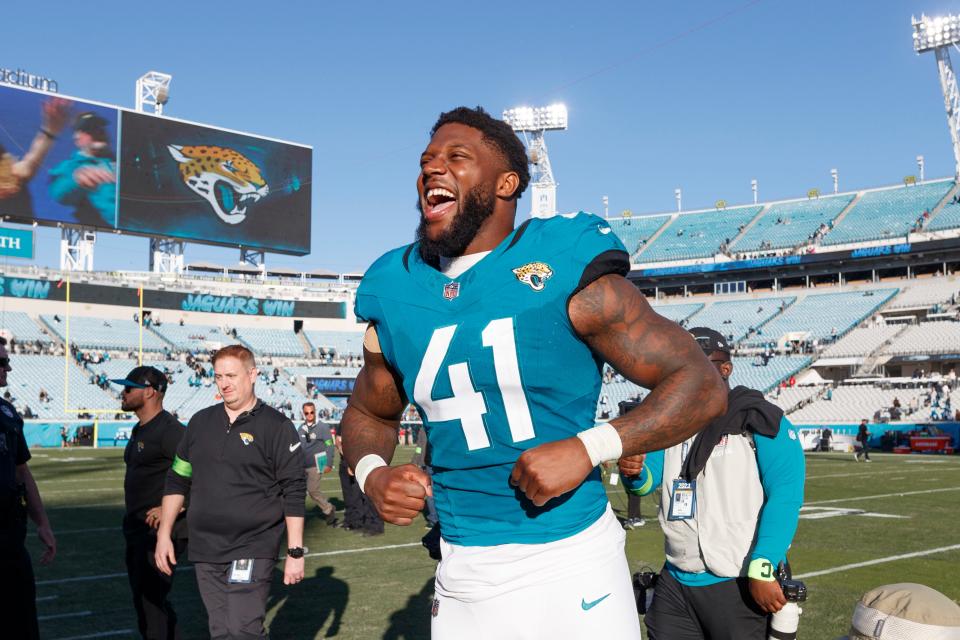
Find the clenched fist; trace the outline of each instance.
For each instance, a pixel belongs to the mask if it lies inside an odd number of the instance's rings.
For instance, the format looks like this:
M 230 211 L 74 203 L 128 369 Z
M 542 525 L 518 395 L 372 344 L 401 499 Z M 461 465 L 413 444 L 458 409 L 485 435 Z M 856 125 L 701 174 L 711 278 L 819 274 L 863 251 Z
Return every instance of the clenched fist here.
M 526 451 L 519 457 L 511 473 L 510 483 L 520 489 L 536 506 L 543 506 L 551 499 L 562 495 L 578 487 L 594 468 L 584 445 L 577 436 L 562 440 L 543 444 Z
M 642 471 L 645 454 L 639 454 L 635 455 L 621 457 L 618 461 L 618 466 L 621 474 L 625 477 L 635 477 L 640 475 Z
M 384 466 L 371 471 L 365 481 L 364 492 L 374 505 L 383 520 L 390 523 L 403 526 L 411 524 L 413 519 L 425 508 L 425 498 L 432 495 L 432 487 L 429 475 L 417 466 L 409 464 L 394 467 Z

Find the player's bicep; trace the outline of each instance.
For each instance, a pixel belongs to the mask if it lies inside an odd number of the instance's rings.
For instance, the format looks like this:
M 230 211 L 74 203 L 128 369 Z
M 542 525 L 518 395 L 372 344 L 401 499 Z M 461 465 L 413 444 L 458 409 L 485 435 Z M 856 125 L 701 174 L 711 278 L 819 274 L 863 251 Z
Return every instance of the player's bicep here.
M 702 359 L 703 355 L 690 334 L 675 323 L 657 314 L 636 287 L 624 277 L 610 274 L 599 278 L 571 298 L 567 312 L 575 330 L 594 352 L 632 382 L 651 389 L 691 359 Z
M 398 420 L 407 404 L 407 401 L 398 377 L 391 368 L 380 350 L 378 343 L 371 342 L 371 334 L 376 340 L 376 334 L 371 326 L 364 341 L 364 364 L 356 380 L 353 392 L 349 401 L 349 406 L 369 416 L 383 420 Z

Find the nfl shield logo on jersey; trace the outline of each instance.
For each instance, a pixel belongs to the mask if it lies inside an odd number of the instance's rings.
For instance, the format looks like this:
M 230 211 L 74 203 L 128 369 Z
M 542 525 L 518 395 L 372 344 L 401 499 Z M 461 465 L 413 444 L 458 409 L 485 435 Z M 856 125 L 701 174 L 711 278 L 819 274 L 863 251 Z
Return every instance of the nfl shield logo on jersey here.
M 443 297 L 448 300 L 452 300 L 458 297 L 460 289 L 460 282 L 451 282 L 444 285 L 443 290 Z

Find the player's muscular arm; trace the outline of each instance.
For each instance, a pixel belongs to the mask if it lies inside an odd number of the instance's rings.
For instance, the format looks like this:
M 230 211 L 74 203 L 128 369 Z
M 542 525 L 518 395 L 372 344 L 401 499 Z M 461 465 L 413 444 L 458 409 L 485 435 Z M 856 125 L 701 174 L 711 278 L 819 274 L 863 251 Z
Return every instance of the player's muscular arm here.
M 343 457 L 353 470 L 367 456 L 379 456 L 389 464 L 397 444 L 397 431 L 402 413 L 407 401 L 395 376 L 380 351 L 375 332 L 371 327 L 365 339 L 364 352 L 364 365 L 356 381 L 354 390 L 341 422 Z M 361 488 L 370 499 L 384 520 L 399 525 L 407 525 L 424 509 L 426 496 L 432 493 L 429 476 L 418 467 L 408 464 L 394 467 L 386 466 L 377 467 L 362 477 L 358 469 L 358 480 L 363 482 Z
M 406 402 L 399 390 L 397 383 L 382 354 L 372 352 L 364 347 L 364 365 L 357 377 L 355 387 L 341 421 L 343 455 L 349 466 L 354 469 L 361 458 L 369 454 L 379 455 L 389 463 L 394 453 L 397 442 L 396 434 Z
M 606 274 L 571 298 L 568 313 L 574 328 L 591 349 L 633 382 L 653 390 L 639 407 L 611 423 L 620 439 L 622 454 L 627 456 L 665 448 L 684 440 L 726 410 L 726 391 L 721 379 L 690 335 L 678 326 L 654 313 L 637 289 L 621 276 Z M 512 471 L 511 481 L 537 506 L 578 487 L 595 466 L 581 437 L 573 437 L 543 444 L 523 452 Z
M 620 275 L 606 275 L 596 280 L 572 298 L 567 311 L 574 328 L 591 349 L 629 380 L 652 391 L 637 408 L 611 422 L 621 437 L 624 456 L 662 449 L 683 441 L 704 427 L 709 421 L 725 412 L 727 393 L 722 380 L 691 336 L 675 323 L 656 314 L 635 286 Z

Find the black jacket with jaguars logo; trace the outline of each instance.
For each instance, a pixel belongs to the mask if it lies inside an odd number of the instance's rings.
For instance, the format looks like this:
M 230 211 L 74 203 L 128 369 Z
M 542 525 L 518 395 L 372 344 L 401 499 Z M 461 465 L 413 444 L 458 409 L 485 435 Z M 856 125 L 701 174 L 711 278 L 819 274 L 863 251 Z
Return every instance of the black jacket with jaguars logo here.
M 276 558 L 285 528 L 284 517 L 304 517 L 306 483 L 299 437 L 293 423 L 280 412 L 258 400 L 253 409 L 243 413 L 231 425 L 222 403 L 202 410 L 191 418 L 166 481 L 165 495 L 178 494 L 189 497 L 190 507 L 187 513 L 190 560 L 195 562 L 224 563 L 246 558 Z

